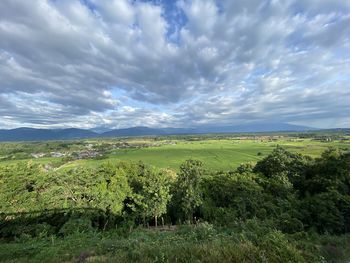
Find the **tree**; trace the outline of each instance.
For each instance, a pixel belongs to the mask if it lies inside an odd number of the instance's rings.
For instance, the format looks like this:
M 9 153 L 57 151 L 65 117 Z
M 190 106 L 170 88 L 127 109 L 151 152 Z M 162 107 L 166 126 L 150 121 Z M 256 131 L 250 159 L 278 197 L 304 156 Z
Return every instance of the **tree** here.
M 202 202 L 200 187 L 200 183 L 203 173 L 202 162 L 197 160 L 187 160 L 180 166 L 180 170 L 175 186 L 174 202 L 179 211 L 181 211 L 183 217 L 191 222 L 195 210 Z
M 132 189 L 131 200 L 128 200 L 128 207 L 138 216 L 142 217 L 143 224 L 145 224 L 146 220 L 150 218 L 154 218 L 156 227 L 157 226 L 159 217 L 166 213 L 166 209 L 169 201 L 171 197 L 170 192 L 170 178 L 167 173 L 148 166 L 141 162 L 135 167 L 138 173 L 131 173 L 129 178 L 130 182 L 130 185 Z
M 146 210 L 146 215 L 154 218 L 155 222 L 155 226 L 157 227 L 158 223 L 157 219 L 161 216 L 166 213 L 167 205 L 171 197 L 170 192 L 170 187 L 169 180 L 166 173 L 162 171 L 158 172 L 154 170 L 151 170 L 144 182 L 143 187 L 142 195 Z
M 263 205 L 264 201 L 263 189 L 256 181 L 256 175 L 247 173 L 243 174 L 236 173 L 232 174 L 223 173 L 221 174 L 215 174 L 204 179 L 202 183 L 203 187 L 203 213 L 206 220 L 214 221 L 220 224 L 227 224 L 232 223 L 233 220 L 238 219 L 244 220 L 255 217 L 259 217 L 262 209 L 264 209 Z
M 324 152 L 320 158 L 316 159 L 313 165 L 309 167 L 305 178 L 299 191 L 302 198 L 303 198 L 300 209 L 303 215 L 303 219 L 307 225 L 316 227 L 321 232 L 339 233 L 350 232 L 350 154 L 331 148 Z
M 40 199 L 40 186 L 47 176 L 42 169 L 41 165 L 30 162 L 19 162 L 14 165 L 4 166 L 0 166 L 0 212 L 18 212 L 39 210 L 41 208 Z
M 124 207 L 124 201 L 126 197 L 130 195 L 131 191 L 130 187 L 128 184 L 127 177 L 124 170 L 118 168 L 101 166 L 98 171 L 99 176 L 100 175 L 99 179 L 94 186 L 92 190 L 92 194 L 94 195 L 94 205 L 106 211 L 110 211 L 114 214 L 120 214 Z
M 294 186 L 298 187 L 302 176 L 303 178 L 306 168 L 309 164 L 311 160 L 309 157 L 304 156 L 300 154 L 295 154 L 290 152 L 279 146 L 274 149 L 272 153 L 257 163 L 254 169 L 254 172 L 263 174 L 265 177 L 270 178 L 283 176 L 287 176 L 289 180 Z

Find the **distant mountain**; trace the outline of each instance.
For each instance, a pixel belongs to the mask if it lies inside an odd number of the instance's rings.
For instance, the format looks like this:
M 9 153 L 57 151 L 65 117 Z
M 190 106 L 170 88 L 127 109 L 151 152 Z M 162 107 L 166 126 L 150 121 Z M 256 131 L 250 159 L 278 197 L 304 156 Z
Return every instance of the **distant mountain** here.
M 111 131 L 112 129 L 108 127 L 102 126 L 97 126 L 99 127 L 95 127 L 91 129 L 90 130 L 96 133 L 100 134 Z
M 136 127 L 120 129 L 116 129 L 101 133 L 99 133 L 89 130 L 71 128 L 67 129 L 44 129 L 24 128 L 20 128 L 9 130 L 0 130 L 0 141 L 30 141 L 53 140 L 84 139 L 82 138 L 111 137 L 148 136 L 194 134 L 223 133 L 242 133 L 247 132 L 251 133 L 256 132 L 275 132 L 294 131 L 299 132 L 317 130 L 313 128 L 302 126 L 283 123 L 256 123 L 252 124 L 248 124 L 233 126 L 205 126 L 193 128 L 160 128 Z
M 163 129 L 152 128 L 146 127 L 133 127 L 131 128 L 117 129 L 103 133 L 99 136 L 104 137 L 118 137 L 135 136 L 139 136 L 158 135 L 164 135 L 169 134 Z
M 316 130 L 318 129 L 298 125 L 294 125 L 286 123 L 251 123 L 249 124 L 244 124 L 240 125 L 232 126 L 202 127 L 196 129 L 196 133 L 242 133 L 247 132 L 245 133 L 264 132 L 287 132 L 285 131 L 298 132 Z
M 234 126 L 205 126 L 194 128 L 157 128 L 139 127 L 135 127 L 123 129 L 118 129 L 107 132 L 100 134 L 101 137 L 111 137 L 134 136 L 161 135 L 192 134 L 224 133 L 264 132 L 275 132 L 294 131 L 298 132 L 316 130 L 316 129 L 304 126 L 295 125 L 284 123 L 255 123 L 253 124 L 249 124 Z
M 98 136 L 98 134 L 89 130 L 71 128 L 67 129 L 45 129 L 23 128 L 16 128 L 18 129 L 6 130 L 0 130 L 0 141 L 30 141 L 53 140 L 60 140 L 77 139 L 94 137 Z

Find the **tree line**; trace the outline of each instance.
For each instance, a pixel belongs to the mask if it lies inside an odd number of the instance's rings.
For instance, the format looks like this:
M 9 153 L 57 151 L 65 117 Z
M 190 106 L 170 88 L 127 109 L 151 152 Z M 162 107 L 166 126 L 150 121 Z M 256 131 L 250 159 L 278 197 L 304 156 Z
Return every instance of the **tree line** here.
M 44 235 L 64 235 L 72 231 L 88 229 L 103 230 L 123 228 L 130 229 L 139 226 L 152 226 L 182 224 L 194 224 L 205 221 L 215 225 L 228 227 L 252 219 L 259 220 L 285 233 L 296 233 L 304 231 L 314 231 L 320 233 L 342 234 L 350 232 L 350 153 L 335 149 L 326 150 L 318 159 L 289 152 L 278 146 L 271 154 L 255 164 L 243 164 L 234 170 L 210 172 L 204 169 L 204 164 L 198 160 L 186 160 L 180 167 L 177 173 L 171 170 L 160 169 L 141 163 L 120 162 L 116 163 L 106 163 L 95 168 L 76 167 L 58 171 L 53 170 L 47 171 L 43 165 L 26 162 L 19 162 L 15 165 L 0 167 L 0 236 L 4 238 L 12 238 L 23 235 L 33 236 Z

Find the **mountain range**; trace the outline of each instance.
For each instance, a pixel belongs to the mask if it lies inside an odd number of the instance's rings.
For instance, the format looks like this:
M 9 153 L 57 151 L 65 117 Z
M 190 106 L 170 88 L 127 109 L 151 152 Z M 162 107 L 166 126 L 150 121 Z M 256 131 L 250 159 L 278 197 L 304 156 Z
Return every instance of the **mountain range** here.
M 0 141 L 31 141 L 54 140 L 66 140 L 75 139 L 94 138 L 101 137 L 101 138 L 114 137 L 151 136 L 164 135 L 199 134 L 220 133 L 240 133 L 247 132 L 251 133 L 258 132 L 273 132 L 294 131 L 299 132 L 317 130 L 314 128 L 284 123 L 256 123 L 252 124 L 248 124 L 233 126 L 204 126 L 193 128 L 159 128 L 139 127 L 135 127 L 120 129 L 114 129 L 100 133 L 90 130 L 73 128 L 61 129 L 47 129 L 23 128 L 9 129 L 11 130 L 0 129 Z

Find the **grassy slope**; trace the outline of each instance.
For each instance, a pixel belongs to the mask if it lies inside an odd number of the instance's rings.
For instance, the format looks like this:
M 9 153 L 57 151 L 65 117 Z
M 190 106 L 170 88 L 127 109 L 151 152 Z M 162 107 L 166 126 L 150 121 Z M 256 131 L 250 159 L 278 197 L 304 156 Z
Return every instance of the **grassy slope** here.
M 253 229 L 246 228 L 242 229 L 216 229 L 209 226 L 204 228 L 188 227 L 173 231 L 157 231 L 142 229 L 134 231 L 126 236 L 119 234 L 115 231 L 104 233 L 75 233 L 64 238 L 50 237 L 45 237 L 38 239 L 24 239 L 9 243 L 0 243 L 0 261 L 9 263 L 34 262 L 136 262 L 142 263 L 161 262 L 204 262 L 208 263 L 221 262 L 271 262 L 275 263 L 284 262 L 346 262 L 349 257 L 349 249 L 350 241 L 349 236 L 336 237 L 328 236 L 316 236 L 312 238 L 287 236 L 275 230 Z

